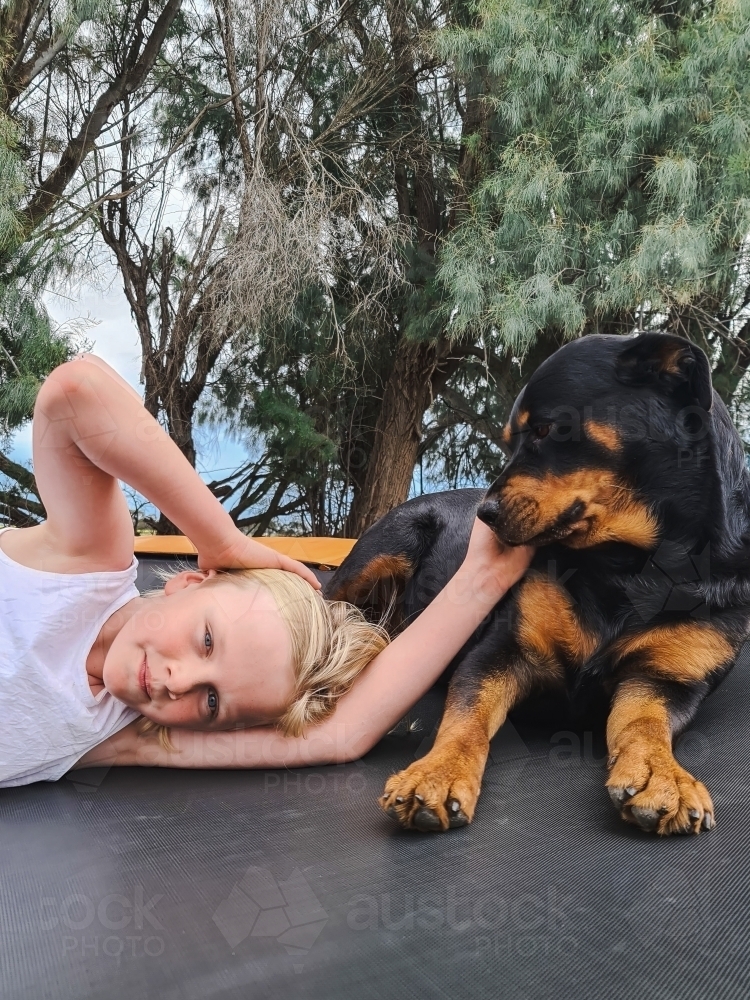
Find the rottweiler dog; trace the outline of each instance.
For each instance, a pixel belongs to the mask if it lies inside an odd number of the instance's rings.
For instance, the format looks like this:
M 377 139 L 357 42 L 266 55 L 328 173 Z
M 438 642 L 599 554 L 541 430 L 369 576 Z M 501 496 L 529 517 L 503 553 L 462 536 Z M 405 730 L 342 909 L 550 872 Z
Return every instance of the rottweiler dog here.
M 421 612 L 457 570 L 465 554 L 474 517 L 478 515 L 506 545 L 531 544 L 538 548 L 528 573 L 497 606 L 451 664 L 444 715 L 431 752 L 388 780 L 379 805 L 405 828 L 440 832 L 472 822 L 491 739 L 513 707 L 542 690 L 584 712 L 598 704 L 605 706 L 609 796 L 623 819 L 658 835 L 712 829 L 715 811 L 706 787 L 679 765 L 672 753 L 672 741 L 691 721 L 701 701 L 731 669 L 750 624 L 750 479 L 741 442 L 724 405 L 712 388 L 708 358 L 694 343 L 672 335 L 648 332 L 629 337 L 590 335 L 563 346 L 536 370 L 516 401 L 502 436 L 510 460 L 487 491 L 467 489 L 422 496 L 390 512 L 364 534 L 325 588 L 327 596 L 365 604 L 383 590 L 384 580 L 396 581 L 405 623 Z

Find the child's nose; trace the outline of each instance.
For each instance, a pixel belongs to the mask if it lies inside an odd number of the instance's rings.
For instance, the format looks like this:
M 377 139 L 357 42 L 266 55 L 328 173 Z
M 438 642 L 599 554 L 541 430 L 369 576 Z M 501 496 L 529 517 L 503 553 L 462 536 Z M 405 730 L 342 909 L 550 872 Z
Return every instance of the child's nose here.
M 170 699 L 174 700 L 190 692 L 194 685 L 195 679 L 191 677 L 191 671 L 178 661 L 173 661 L 166 664 L 166 678 L 165 687 Z

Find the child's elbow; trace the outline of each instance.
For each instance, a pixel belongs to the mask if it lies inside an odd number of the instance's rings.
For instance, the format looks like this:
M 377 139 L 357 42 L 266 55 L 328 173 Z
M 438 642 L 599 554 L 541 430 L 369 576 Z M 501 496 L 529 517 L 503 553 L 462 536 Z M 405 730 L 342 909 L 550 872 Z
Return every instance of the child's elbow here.
M 92 400 L 101 403 L 101 394 L 96 395 L 95 384 L 99 384 L 101 373 L 97 368 L 91 365 L 82 366 L 73 360 L 60 364 L 49 373 L 41 384 L 36 397 L 33 417 L 37 419 L 42 412 L 47 419 L 69 418 L 76 409 L 76 417 L 80 416 L 79 409 L 83 400 Z
M 372 734 L 366 733 L 357 736 L 347 741 L 341 746 L 337 747 L 332 756 L 330 763 L 339 764 L 350 763 L 359 760 L 371 750 L 378 743 L 380 738 L 379 734 Z
M 358 718 L 342 718 L 342 713 L 335 714 L 316 726 L 309 728 L 296 742 L 299 762 L 309 765 L 340 764 L 348 763 L 358 760 L 367 753 L 377 744 L 384 733 L 376 731 L 369 720 Z

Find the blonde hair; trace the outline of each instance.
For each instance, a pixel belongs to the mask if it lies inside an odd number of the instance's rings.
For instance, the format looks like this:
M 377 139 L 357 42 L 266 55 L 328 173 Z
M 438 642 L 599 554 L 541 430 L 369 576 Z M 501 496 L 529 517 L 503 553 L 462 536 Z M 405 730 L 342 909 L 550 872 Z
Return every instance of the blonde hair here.
M 339 699 L 349 690 L 363 669 L 391 641 L 384 625 L 370 623 L 359 608 L 342 601 L 328 601 L 300 577 L 290 572 L 274 569 L 244 569 L 240 570 L 219 570 L 208 586 L 228 581 L 243 589 L 261 585 L 272 595 L 291 638 L 295 691 L 292 701 L 276 724 L 284 736 L 300 737 L 309 726 L 316 725 L 332 714 Z M 164 749 L 174 749 L 169 738 L 169 729 L 145 717 L 140 721 L 138 731 L 143 735 L 156 731 Z M 156 573 L 165 583 L 182 571 L 156 569 Z M 147 591 L 141 596 L 163 595 L 163 588 Z

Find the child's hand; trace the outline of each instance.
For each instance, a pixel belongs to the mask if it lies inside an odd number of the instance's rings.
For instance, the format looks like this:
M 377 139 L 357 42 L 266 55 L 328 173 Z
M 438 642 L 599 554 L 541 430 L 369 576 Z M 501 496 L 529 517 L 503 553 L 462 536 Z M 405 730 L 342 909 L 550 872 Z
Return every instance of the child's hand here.
M 312 571 L 302 563 L 277 552 L 255 541 L 237 530 L 230 543 L 220 550 L 208 552 L 204 551 L 198 553 L 198 567 L 203 570 L 214 569 L 255 569 L 266 568 L 279 569 L 295 573 L 308 582 L 314 589 L 318 590 L 322 587 Z
M 504 546 L 490 528 L 477 518 L 474 522 L 467 553 L 463 566 L 477 575 L 478 580 L 497 586 L 505 592 L 521 579 L 527 570 L 536 550 L 531 546 Z

